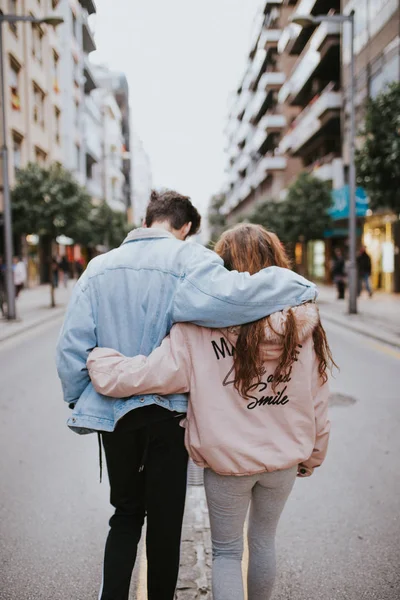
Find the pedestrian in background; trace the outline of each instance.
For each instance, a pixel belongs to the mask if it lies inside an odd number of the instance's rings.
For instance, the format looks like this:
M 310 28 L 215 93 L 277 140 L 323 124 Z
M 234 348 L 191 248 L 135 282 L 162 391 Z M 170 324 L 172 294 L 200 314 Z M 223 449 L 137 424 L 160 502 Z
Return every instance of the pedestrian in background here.
M 345 262 L 341 248 L 334 248 L 334 258 L 332 264 L 331 275 L 337 289 L 338 295 L 339 300 L 345 298 L 346 274 L 346 269 Z
M 199 231 L 201 216 L 188 198 L 172 191 L 161 193 L 153 192 L 146 212 L 146 228 L 139 228 L 131 232 L 120 247 L 92 260 L 75 287 L 57 347 L 57 365 L 65 400 L 73 410 L 67 424 L 78 433 L 99 432 L 105 452 L 111 489 L 111 502 L 115 508 L 106 544 L 100 600 L 128 600 L 130 583 L 145 516 L 147 520 L 146 538 L 148 598 L 152 600 L 173 600 L 178 576 L 181 532 L 186 492 L 187 460 L 183 429 L 180 422 L 187 410 L 187 396 L 181 393 L 170 395 L 149 394 L 120 399 L 107 399 L 97 393 L 91 383 L 86 364 L 90 350 L 96 346 L 113 347 L 131 356 L 141 353 L 148 355 L 159 346 L 175 322 L 193 321 L 208 327 L 225 327 L 258 319 L 278 310 L 314 299 L 316 293 L 314 285 L 287 269 L 266 269 L 254 276 L 225 269 L 221 257 L 197 243 L 185 244 L 185 240 Z
M 61 270 L 63 274 L 63 283 L 65 288 L 67 288 L 68 284 L 70 269 L 70 264 L 66 256 L 64 255 L 61 260 L 59 265 Z
M 51 270 L 52 284 L 54 288 L 58 288 L 59 282 L 59 276 L 60 266 L 59 259 L 55 256 L 53 256 L 51 260 Z
M 15 295 L 17 299 L 20 293 L 24 287 L 27 279 L 27 271 L 26 266 L 24 262 L 21 257 L 14 257 L 13 262 L 14 266 L 13 267 L 13 273 L 15 289 Z
M 371 287 L 370 278 L 372 270 L 371 263 L 371 259 L 367 252 L 365 247 L 361 246 L 357 259 L 358 283 L 358 295 L 360 295 L 364 286 L 370 297 L 372 297 L 373 292 Z

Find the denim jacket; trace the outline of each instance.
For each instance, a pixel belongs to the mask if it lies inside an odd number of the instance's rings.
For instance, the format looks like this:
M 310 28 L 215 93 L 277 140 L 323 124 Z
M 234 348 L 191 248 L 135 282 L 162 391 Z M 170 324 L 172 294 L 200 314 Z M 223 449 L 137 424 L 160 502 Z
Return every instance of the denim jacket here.
M 286 269 L 271 267 L 251 276 L 247 273 L 229 272 L 224 268 L 222 260 L 213 252 L 198 244 L 179 241 L 166 231 L 153 228 L 133 230 L 120 247 L 92 260 L 76 285 L 67 312 L 57 347 L 57 366 L 65 400 L 74 411 L 67 422 L 70 428 L 78 433 L 89 433 L 95 431 L 113 431 L 119 419 L 133 409 L 155 403 L 170 410 L 187 412 L 187 396 L 180 394 L 162 396 L 155 394 L 119 399 L 111 399 L 97 393 L 90 382 L 86 362 L 89 352 L 95 347 L 112 347 L 127 356 L 148 355 L 159 346 L 175 322 L 190 322 L 209 327 L 224 327 L 256 320 L 277 311 L 312 300 L 317 296 L 315 286 L 300 276 Z

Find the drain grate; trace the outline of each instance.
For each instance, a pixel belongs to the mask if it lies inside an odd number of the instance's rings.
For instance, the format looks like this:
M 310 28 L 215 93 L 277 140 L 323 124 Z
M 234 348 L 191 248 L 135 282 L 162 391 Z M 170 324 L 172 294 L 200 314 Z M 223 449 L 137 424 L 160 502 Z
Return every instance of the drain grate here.
M 348 395 L 337 393 L 335 394 L 331 394 L 329 400 L 330 407 L 331 406 L 348 406 L 352 405 L 356 403 L 356 399 L 353 397 Z
M 193 486 L 202 486 L 204 482 L 203 475 L 203 469 L 194 464 L 192 460 L 189 460 L 188 469 L 188 475 L 187 479 L 188 485 Z

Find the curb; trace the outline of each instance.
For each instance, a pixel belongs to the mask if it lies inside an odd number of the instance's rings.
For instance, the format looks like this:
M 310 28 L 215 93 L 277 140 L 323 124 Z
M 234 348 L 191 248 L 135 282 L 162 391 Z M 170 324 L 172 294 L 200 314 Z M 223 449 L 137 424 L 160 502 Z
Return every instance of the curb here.
M 65 308 L 61 309 L 55 309 L 58 313 L 53 313 L 34 322 L 26 325 L 25 327 L 21 327 L 21 329 L 7 333 L 3 336 L 0 337 L 0 344 L 8 340 L 23 334 L 36 328 L 44 324 L 54 321 L 59 318 L 63 316 L 65 312 Z
M 400 339 L 383 335 L 378 334 L 367 330 L 363 327 L 351 322 L 350 320 L 345 322 L 340 317 L 338 318 L 330 313 L 327 313 L 319 306 L 322 319 L 343 327 L 357 333 L 374 340 L 388 345 L 396 349 L 396 350 L 400 350 Z

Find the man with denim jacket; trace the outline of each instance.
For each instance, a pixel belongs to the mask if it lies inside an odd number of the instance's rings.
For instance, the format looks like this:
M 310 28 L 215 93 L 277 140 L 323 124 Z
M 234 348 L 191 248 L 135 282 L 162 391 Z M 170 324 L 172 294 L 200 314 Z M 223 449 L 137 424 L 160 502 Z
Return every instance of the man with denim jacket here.
M 171 191 L 160 194 L 153 193 L 146 215 L 146 227 L 132 231 L 120 247 L 93 260 L 75 287 L 57 347 L 57 365 L 65 400 L 73 411 L 67 425 L 78 433 L 101 432 L 111 487 L 111 503 L 115 508 L 106 545 L 100 600 L 128 600 L 130 582 L 144 519 L 147 515 L 146 545 L 148 564 L 148 599 L 153 600 L 173 600 L 179 568 L 179 547 L 186 489 L 187 455 L 179 422 L 187 407 L 187 397 L 182 394 L 164 396 L 150 395 L 112 400 L 96 393 L 91 383 L 86 366 L 87 355 L 96 346 L 112 347 L 126 355 L 148 354 L 162 342 L 174 323 L 187 321 L 210 327 L 226 327 L 256 320 L 279 310 L 313 300 L 317 294 L 314 285 L 289 270 L 271 267 L 251 277 L 248 273 L 228 272 L 216 254 L 197 244 L 184 243 L 185 239 L 198 231 L 201 217 L 188 198 Z

